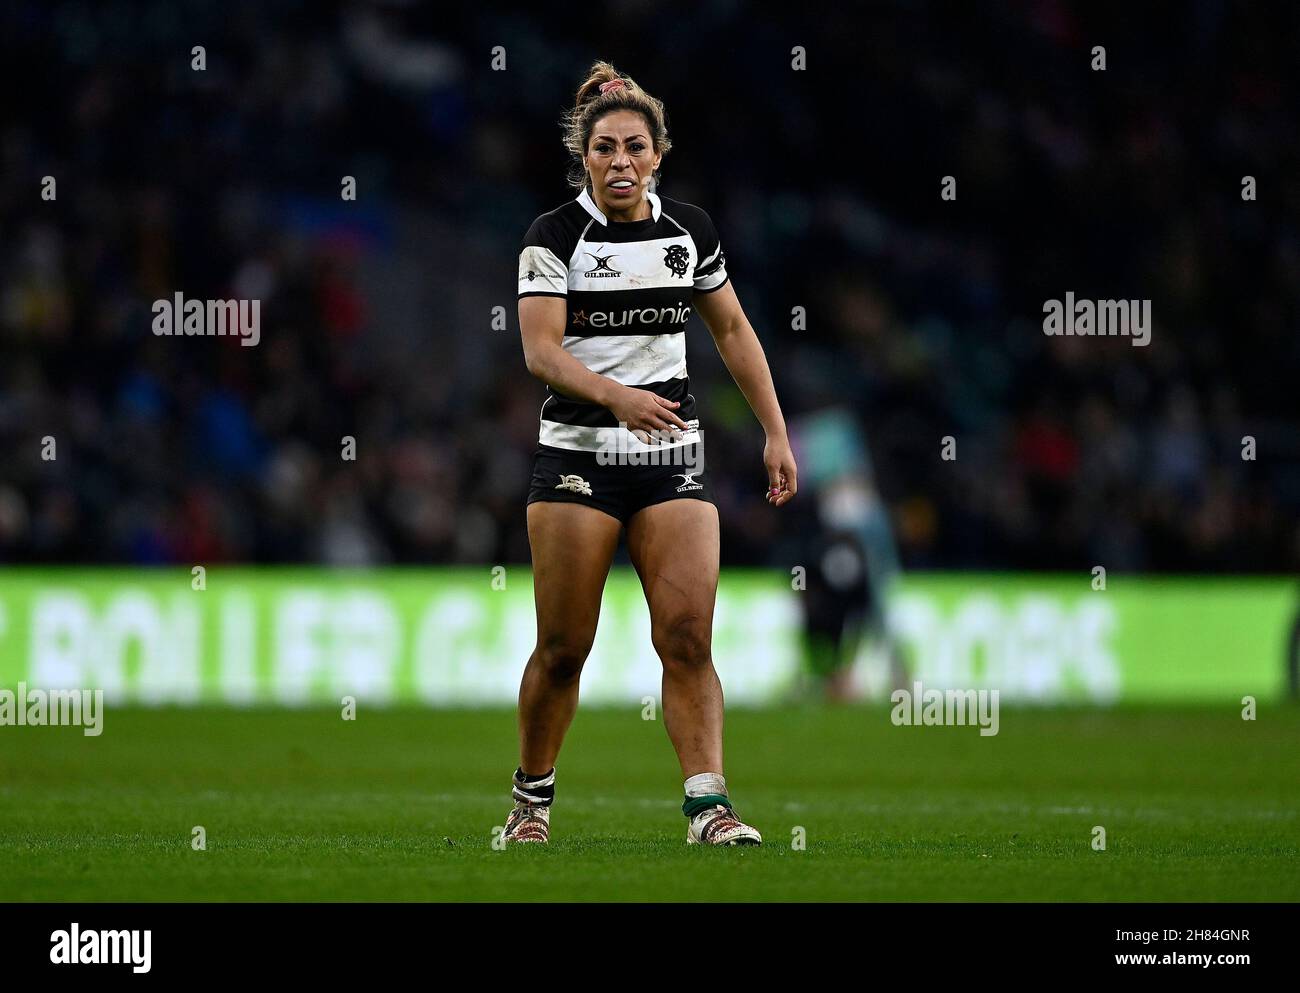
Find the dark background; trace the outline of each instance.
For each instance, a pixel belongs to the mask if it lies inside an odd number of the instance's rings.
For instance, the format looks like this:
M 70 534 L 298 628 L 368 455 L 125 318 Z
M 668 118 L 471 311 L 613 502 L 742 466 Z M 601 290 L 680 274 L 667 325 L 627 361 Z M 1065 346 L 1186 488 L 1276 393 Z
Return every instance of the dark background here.
M 516 251 L 531 219 L 570 198 L 558 120 L 591 61 L 606 58 L 667 104 L 672 141 L 660 193 L 703 206 L 718 225 L 734 284 L 767 352 L 787 418 L 836 404 L 851 408 L 865 430 L 905 567 L 1286 572 L 1300 567 L 1300 157 L 1297 153 L 1300 20 L 1296 5 L 991 3 L 755 6 L 732 2 L 481 5 L 374 3 L 19 2 L 0 15 L 7 89 L 0 133 L 0 560 L 15 562 L 526 562 L 524 500 L 544 387 L 524 370 L 515 309 Z M 816 530 L 815 492 L 776 512 L 763 502 L 762 433 L 696 319 L 687 350 L 722 515 L 724 564 L 780 563 Z M 262 343 L 153 336 L 151 302 L 180 291 L 188 297 L 261 299 Z M 1044 336 L 1042 303 L 1070 290 L 1080 297 L 1152 299 L 1153 342 Z M 958 438 L 957 462 L 939 459 L 942 436 Z M 357 177 L 358 201 L 339 199 L 342 176 Z M 1107 71 L 1090 70 L 1091 46 L 1106 46 Z M 939 199 L 943 175 L 957 177 L 958 200 Z M 1241 201 L 1242 176 L 1256 177 L 1259 200 Z M 191 46 L 206 46 L 207 71 L 191 70 Z M 1257 438 L 1258 460 L 1241 460 L 1242 435 Z M 792 46 L 806 46 L 807 71 L 790 69 Z M 793 306 L 807 308 L 808 330 L 790 330 Z M 356 437 L 358 460 L 340 459 L 342 436 Z M 58 180 L 56 202 L 39 198 L 44 175 Z M 57 460 L 40 460 L 42 437 L 57 438 Z M 509 330 L 492 330 L 492 308 L 505 307 Z M 494 45 L 505 48 L 506 71 L 491 70 Z

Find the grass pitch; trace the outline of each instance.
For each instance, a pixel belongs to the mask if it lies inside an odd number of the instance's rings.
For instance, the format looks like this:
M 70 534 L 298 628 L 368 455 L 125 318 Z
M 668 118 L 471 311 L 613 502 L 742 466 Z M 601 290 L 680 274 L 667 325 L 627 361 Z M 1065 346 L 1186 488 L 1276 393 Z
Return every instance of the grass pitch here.
M 559 761 L 551 846 L 492 850 L 492 830 L 505 822 L 516 749 L 512 711 L 367 710 L 345 723 L 337 710 L 108 710 L 102 737 L 84 737 L 79 728 L 0 728 L 0 901 L 622 900 L 1239 901 L 1300 900 L 1300 709 L 1266 707 L 1249 723 L 1230 702 L 1215 710 L 1003 710 L 999 735 L 982 739 L 973 727 L 894 727 L 885 707 L 732 711 L 727 724 L 728 782 L 739 811 L 765 834 L 761 850 L 686 847 L 679 770 L 661 723 L 641 720 L 640 711 L 581 710 Z M 206 830 L 207 851 L 191 849 L 193 827 Z M 1106 851 L 1093 850 L 1094 826 L 1105 827 Z M 807 848 L 791 845 L 801 827 Z

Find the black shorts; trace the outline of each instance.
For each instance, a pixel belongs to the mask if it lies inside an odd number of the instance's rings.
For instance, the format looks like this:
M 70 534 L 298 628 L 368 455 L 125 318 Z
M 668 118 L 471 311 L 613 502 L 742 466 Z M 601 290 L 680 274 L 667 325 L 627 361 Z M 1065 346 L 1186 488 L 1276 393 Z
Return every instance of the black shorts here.
M 674 499 L 695 499 L 714 503 L 711 481 L 704 465 L 703 441 L 655 452 L 657 462 L 645 458 L 645 464 L 601 464 L 595 452 L 570 450 L 539 445 L 536 451 L 531 483 L 527 502 L 548 501 L 578 503 L 596 508 L 626 524 L 632 515 L 644 507 Z

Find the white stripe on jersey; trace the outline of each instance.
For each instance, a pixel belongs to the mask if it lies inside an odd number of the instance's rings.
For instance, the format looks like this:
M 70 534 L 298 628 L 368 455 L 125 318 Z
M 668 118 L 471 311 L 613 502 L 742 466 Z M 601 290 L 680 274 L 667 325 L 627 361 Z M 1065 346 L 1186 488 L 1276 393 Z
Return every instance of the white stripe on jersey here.
M 518 272 L 519 292 L 544 292 L 564 294 L 567 286 L 568 268 L 550 249 L 539 246 L 529 246 L 524 248 L 520 255 Z
M 698 418 L 687 421 L 688 429 L 682 432 L 682 439 L 678 441 L 666 440 L 656 445 L 645 444 L 624 427 L 595 427 L 565 424 L 544 419 L 540 421 L 539 444 L 571 450 L 614 453 L 618 452 L 635 453 L 660 452 L 700 441 L 702 436 L 698 426 Z
M 693 285 L 689 276 L 675 276 L 665 263 L 669 248 L 676 248 L 679 254 L 686 253 L 693 263 L 697 252 L 693 239 L 684 231 L 680 236 L 633 242 L 612 242 L 580 238 L 568 271 L 568 289 L 573 290 L 590 290 L 609 291 L 667 287 L 689 287 Z
M 696 277 L 693 282 L 694 289 L 702 291 L 710 291 L 715 289 L 722 285 L 727 279 L 727 274 L 725 266 L 720 266 L 714 273 L 701 277 Z M 711 258 L 716 258 L 717 254 L 716 251 Z
M 661 382 L 686 377 L 685 334 L 631 335 L 564 336 L 562 347 L 595 373 L 609 377 L 622 385 L 636 385 Z

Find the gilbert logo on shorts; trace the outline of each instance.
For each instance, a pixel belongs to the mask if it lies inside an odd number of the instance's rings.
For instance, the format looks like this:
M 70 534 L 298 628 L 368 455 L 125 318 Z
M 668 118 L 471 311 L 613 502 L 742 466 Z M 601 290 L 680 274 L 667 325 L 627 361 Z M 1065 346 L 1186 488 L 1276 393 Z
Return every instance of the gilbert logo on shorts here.
M 585 481 L 582 477 L 576 474 L 564 474 L 560 476 L 560 482 L 556 485 L 555 489 L 567 490 L 584 495 L 592 495 L 592 490 L 590 484 Z
M 699 471 L 681 474 L 674 474 L 674 478 L 683 478 L 683 483 L 676 487 L 676 492 L 682 492 L 690 490 L 699 490 L 703 489 L 703 484 L 696 481 L 694 477 L 698 475 Z

